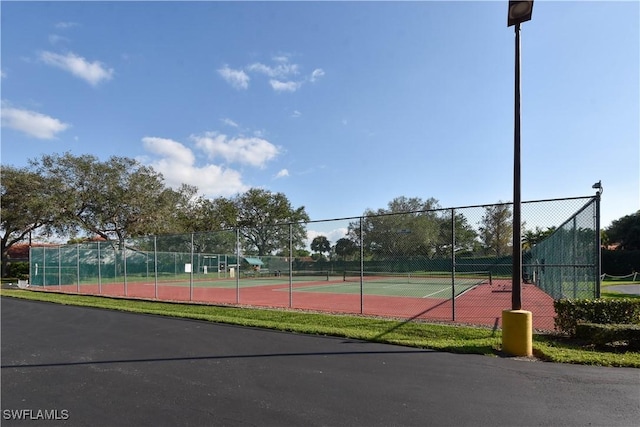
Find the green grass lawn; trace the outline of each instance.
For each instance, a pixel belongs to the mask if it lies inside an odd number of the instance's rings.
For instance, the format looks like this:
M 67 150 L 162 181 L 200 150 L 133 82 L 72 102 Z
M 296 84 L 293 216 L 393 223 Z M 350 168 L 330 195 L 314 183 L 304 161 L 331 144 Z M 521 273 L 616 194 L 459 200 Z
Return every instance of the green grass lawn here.
M 321 314 L 289 310 L 275 310 L 238 307 L 158 302 L 89 296 L 83 296 L 32 291 L 3 289 L 0 294 L 4 297 L 12 297 L 70 305 L 102 308 L 130 312 L 150 314 L 280 330 L 301 333 L 335 336 L 451 352 L 501 356 L 501 331 L 496 329 L 382 319 L 359 316 Z M 607 366 L 640 367 L 640 353 L 590 348 L 564 338 L 551 335 L 534 335 L 534 353 L 537 358 L 544 361 Z

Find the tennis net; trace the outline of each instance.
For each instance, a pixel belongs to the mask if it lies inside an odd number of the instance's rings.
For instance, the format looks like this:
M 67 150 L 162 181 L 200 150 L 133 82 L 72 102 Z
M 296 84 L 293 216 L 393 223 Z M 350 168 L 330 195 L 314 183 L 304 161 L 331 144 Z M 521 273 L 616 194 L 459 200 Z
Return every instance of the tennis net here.
M 330 276 L 330 272 L 326 270 L 295 270 L 291 271 L 287 270 L 262 270 L 258 271 L 246 271 L 241 273 L 241 278 L 256 279 L 276 279 L 285 280 L 290 277 L 293 281 L 328 281 Z
M 436 285 L 451 284 L 452 276 L 452 272 L 406 272 L 402 273 L 396 272 L 370 272 L 350 271 L 343 272 L 343 280 L 346 282 L 357 282 L 361 280 L 368 282 L 399 284 L 432 284 Z M 455 273 L 454 278 L 454 284 L 468 286 L 486 284 L 492 285 L 492 275 L 490 271 L 475 271 L 473 272 L 465 272 Z

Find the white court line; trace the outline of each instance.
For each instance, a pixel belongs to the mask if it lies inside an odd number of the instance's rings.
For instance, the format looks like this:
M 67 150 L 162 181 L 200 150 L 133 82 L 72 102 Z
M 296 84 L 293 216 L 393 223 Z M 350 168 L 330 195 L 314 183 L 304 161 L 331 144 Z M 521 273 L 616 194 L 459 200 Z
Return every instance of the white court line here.
M 445 291 L 449 290 L 451 289 L 441 289 L 437 291 L 427 295 L 420 297 L 423 298 L 428 298 L 434 295 L 439 294 Z

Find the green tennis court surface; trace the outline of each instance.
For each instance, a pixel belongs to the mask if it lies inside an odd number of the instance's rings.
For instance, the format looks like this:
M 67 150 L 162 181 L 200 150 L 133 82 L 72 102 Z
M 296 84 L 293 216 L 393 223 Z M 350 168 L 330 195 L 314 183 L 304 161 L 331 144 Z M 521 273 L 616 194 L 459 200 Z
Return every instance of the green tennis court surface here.
M 393 296 L 400 296 L 418 298 L 451 298 L 453 285 L 453 294 L 457 296 L 478 285 L 486 283 L 490 284 L 492 279 L 489 272 L 457 273 L 452 283 L 451 273 L 428 272 L 400 273 L 368 272 L 362 274 L 355 272 L 299 271 L 289 275 L 287 271 L 283 274 L 260 274 L 242 275 L 238 278 L 234 277 L 218 278 L 199 276 L 193 277 L 192 281 L 187 277 L 175 277 L 170 280 L 158 280 L 158 286 L 166 286 L 204 288 L 239 288 L 278 287 L 274 291 L 288 291 L 291 280 L 294 292 L 348 294 L 358 294 L 362 291 L 364 295 Z M 138 285 L 155 286 L 155 282 L 137 283 Z M 130 281 L 130 286 L 137 282 Z
M 307 286 L 296 288 L 293 292 L 308 292 L 325 293 L 348 294 L 360 294 L 361 288 L 364 295 L 395 296 L 421 298 L 451 298 L 452 290 L 451 284 L 447 285 L 442 283 L 389 283 L 369 282 L 363 281 L 362 288 L 360 283 L 350 282 L 344 282 L 330 283 L 325 285 Z M 477 285 L 473 284 L 461 285 L 457 284 L 455 287 L 455 295 L 457 296 Z

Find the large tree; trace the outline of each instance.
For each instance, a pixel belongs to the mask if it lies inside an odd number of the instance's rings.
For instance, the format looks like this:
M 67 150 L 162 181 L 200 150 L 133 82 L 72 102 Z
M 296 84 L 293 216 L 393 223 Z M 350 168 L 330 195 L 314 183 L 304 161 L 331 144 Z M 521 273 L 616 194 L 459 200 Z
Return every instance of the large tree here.
M 510 205 L 499 202 L 498 204 L 485 207 L 485 212 L 481 220 L 481 224 L 479 228 L 481 241 L 487 254 L 499 257 L 510 254 L 513 229 L 512 224 L 512 217 Z
M 359 252 L 359 248 L 357 244 L 352 240 L 348 238 L 342 238 L 338 239 L 334 247 L 334 251 L 336 255 L 342 257 L 342 260 L 345 261 L 349 258 L 355 255 Z
M 635 213 L 625 216 L 613 221 L 610 226 L 606 228 L 606 236 L 610 243 L 619 243 L 619 250 L 640 250 L 640 210 Z
M 331 252 L 331 244 L 327 237 L 322 235 L 319 235 L 314 238 L 311 243 L 310 247 L 312 251 L 322 254 L 327 252 L 327 254 Z
M 451 242 L 455 236 L 455 252 L 466 254 L 473 252 L 477 243 L 477 234 L 464 215 L 460 213 L 455 213 L 454 231 L 455 235 L 452 237 L 452 231 L 451 210 L 445 210 L 439 219 L 440 224 L 440 228 L 438 240 L 436 247 L 436 252 L 439 257 L 451 257 Z
M 309 221 L 309 217 L 306 212 L 304 207 L 293 208 L 284 193 L 273 193 L 266 190 L 254 188 L 232 199 L 240 232 L 244 239 L 243 247 L 245 251 L 261 256 L 270 255 L 278 251 L 287 251 L 291 239 L 294 249 L 304 246 L 304 241 L 306 237 L 306 228 L 304 223 Z M 290 227 L 292 232 L 290 236 Z
M 432 198 L 425 200 L 418 198 L 408 198 L 403 196 L 396 198 L 389 202 L 387 208 L 374 211 L 370 209 L 366 210 L 361 220 L 363 233 L 362 242 L 366 253 L 377 257 L 422 255 L 431 257 L 435 255 L 440 227 L 437 210 L 439 208 L 437 200 Z M 356 244 L 360 244 L 360 221 L 349 224 L 349 236 Z
M 196 189 L 192 187 L 183 187 L 180 192 L 165 187 L 162 175 L 132 159 L 114 156 L 103 163 L 91 155 L 74 156 L 68 152 L 63 155 L 44 155 L 41 159 L 31 161 L 31 165 L 38 174 L 53 184 L 56 190 L 54 196 L 62 217 L 56 225 L 57 231 L 63 234 L 74 234 L 80 231 L 118 242 L 119 247 L 123 247 L 126 238 L 134 236 L 165 233 L 173 231 L 177 220 L 177 211 L 186 205 Z
M 23 241 L 33 233 L 41 230 L 48 231 L 58 219 L 60 211 L 54 200 L 55 191 L 53 185 L 41 176 L 25 168 L 17 168 L 10 166 L 2 166 L 0 182 L 0 204 L 1 208 L 0 215 L 1 220 L 0 227 L 0 248 L 2 257 L 1 268 L 1 273 L 4 278 L 6 270 L 8 250 L 14 245 Z
M 537 227 L 533 230 L 524 230 L 522 237 L 522 246 L 524 250 L 529 250 L 548 237 L 556 230 L 556 227 L 551 227 L 543 230 L 539 227 Z

